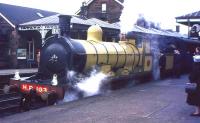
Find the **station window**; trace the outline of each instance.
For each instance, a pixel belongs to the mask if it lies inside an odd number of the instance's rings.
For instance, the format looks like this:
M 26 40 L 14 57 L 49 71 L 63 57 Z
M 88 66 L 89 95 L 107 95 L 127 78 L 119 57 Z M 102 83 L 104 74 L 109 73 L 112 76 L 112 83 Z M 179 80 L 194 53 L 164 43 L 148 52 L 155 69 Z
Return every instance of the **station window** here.
M 107 4 L 106 3 L 102 3 L 102 13 L 106 13 L 107 9 Z
M 28 41 L 28 49 L 27 56 L 28 58 L 26 59 L 30 60 L 34 60 L 34 51 L 35 53 L 34 49 L 35 49 L 34 41 Z

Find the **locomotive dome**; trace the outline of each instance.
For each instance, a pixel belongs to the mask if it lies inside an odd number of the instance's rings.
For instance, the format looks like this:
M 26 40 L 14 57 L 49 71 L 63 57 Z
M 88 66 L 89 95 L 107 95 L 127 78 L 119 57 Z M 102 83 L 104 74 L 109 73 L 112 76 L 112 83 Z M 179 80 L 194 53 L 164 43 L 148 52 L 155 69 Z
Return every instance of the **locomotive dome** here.
M 100 41 L 102 41 L 102 36 L 103 32 L 100 26 L 98 25 L 91 25 L 93 26 L 89 27 L 87 34 L 87 40 Z

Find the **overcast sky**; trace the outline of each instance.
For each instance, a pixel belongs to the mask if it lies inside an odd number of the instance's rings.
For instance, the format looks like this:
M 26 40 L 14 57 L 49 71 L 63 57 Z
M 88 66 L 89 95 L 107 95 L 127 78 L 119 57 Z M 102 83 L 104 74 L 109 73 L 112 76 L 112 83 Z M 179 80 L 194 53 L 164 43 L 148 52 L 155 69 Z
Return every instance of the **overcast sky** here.
M 124 3 L 125 9 L 124 7 L 123 13 L 121 17 L 122 23 L 121 25 L 124 25 L 124 27 L 122 27 L 122 30 L 127 30 L 128 27 L 131 27 L 131 21 L 136 22 L 136 20 L 138 16 L 138 14 L 142 14 L 147 20 L 155 22 L 160 24 L 162 28 L 175 30 L 176 22 L 175 17 L 179 16 L 193 12 L 200 11 L 200 0 L 125 0 L 126 2 Z M 182 33 L 187 33 L 187 28 L 183 27 L 181 27 Z
M 137 19 L 138 14 L 142 14 L 147 18 L 161 24 L 161 27 L 175 29 L 176 22 L 175 17 L 200 10 L 200 0 L 125 0 L 125 4 L 124 2 L 125 7 L 124 12 L 123 19 L 124 20 L 131 23 Z M 77 11 L 78 11 L 83 1 L 88 1 L 86 0 L 0 0 L 0 3 L 4 3 L 23 6 L 41 9 L 46 10 L 53 11 L 65 14 L 73 14 Z

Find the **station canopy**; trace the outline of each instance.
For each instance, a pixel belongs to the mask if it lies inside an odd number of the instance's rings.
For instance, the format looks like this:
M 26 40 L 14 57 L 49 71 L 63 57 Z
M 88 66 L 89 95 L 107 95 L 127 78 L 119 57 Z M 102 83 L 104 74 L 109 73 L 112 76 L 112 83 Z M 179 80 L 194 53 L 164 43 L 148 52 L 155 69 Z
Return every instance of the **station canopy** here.
M 147 28 L 149 29 L 140 26 L 134 25 L 131 32 L 137 32 L 151 35 L 155 35 L 164 36 L 178 38 L 183 38 L 184 39 L 188 37 L 177 32 L 166 30 L 160 30 L 153 28 Z
M 59 17 L 58 19 L 59 14 L 58 14 L 44 18 L 32 21 L 24 23 L 19 25 L 19 30 L 40 30 L 41 28 L 44 29 L 58 29 Z M 95 18 L 86 19 L 82 18 L 79 16 L 72 15 L 72 20 L 71 18 L 72 27 L 74 24 L 81 25 L 89 26 L 97 24 L 102 27 L 105 28 L 109 29 L 120 30 L 120 25 L 119 23 L 115 23 L 111 24 L 100 20 Z M 136 25 L 135 24 L 130 32 L 140 33 L 152 35 L 157 35 L 170 37 L 174 37 L 178 38 L 185 39 L 188 37 L 186 36 L 181 34 L 173 31 L 164 30 L 160 30 L 152 28 L 147 29 Z
M 24 23 L 19 25 L 19 30 L 33 30 L 43 28 L 47 29 L 58 28 L 59 18 L 59 14 L 58 14 L 44 18 L 28 22 Z M 113 24 L 108 23 L 94 18 L 88 19 L 80 18 L 82 17 L 78 16 L 72 15 L 71 23 L 74 24 L 89 26 L 97 24 L 98 25 L 101 27 L 106 28 L 118 30 L 120 29 L 119 27 Z
M 184 15 L 176 17 L 176 22 L 190 27 L 191 26 L 193 26 L 195 24 L 200 24 L 200 11 L 196 11 L 198 12 L 195 12 Z

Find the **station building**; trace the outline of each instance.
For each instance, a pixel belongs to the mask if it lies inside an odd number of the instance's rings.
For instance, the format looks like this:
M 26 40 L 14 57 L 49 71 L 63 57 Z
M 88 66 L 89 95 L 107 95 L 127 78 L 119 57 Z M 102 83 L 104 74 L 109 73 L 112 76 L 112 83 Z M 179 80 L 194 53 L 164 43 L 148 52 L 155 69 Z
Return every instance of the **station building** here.
M 40 50 L 42 46 L 45 42 L 45 39 L 52 35 L 60 33 L 59 32 L 58 24 L 59 22 L 58 16 L 60 15 L 58 13 L 41 10 L 23 7 L 4 4 L 0 4 L 0 52 L 2 56 L 0 59 L 0 69 L 15 68 L 24 68 L 37 67 L 37 54 Z M 87 31 L 88 27 L 92 25 L 97 24 L 102 27 L 103 31 L 103 40 L 108 41 L 114 41 L 118 40 L 120 29 L 118 25 L 108 23 L 98 19 L 94 18 L 87 19 L 80 16 L 72 16 L 71 23 L 71 34 L 70 34 L 72 38 L 81 39 L 86 39 Z
M 87 2 L 83 2 L 81 8 L 75 13 L 78 15 L 83 16 L 81 17 L 92 18 L 96 18 L 101 20 L 106 21 L 110 23 L 115 23 L 120 21 L 120 17 L 123 9 L 124 8 L 123 4 L 124 0 L 87 0 Z
M 35 9 L 17 6 L 10 5 L 6 4 L 0 3 L 0 55 L 1 53 L 0 62 L 0 69 L 11 68 L 16 68 L 17 66 L 17 56 L 18 58 L 19 59 L 25 59 L 22 57 L 18 57 L 18 56 L 21 51 L 17 49 L 24 43 L 28 45 L 26 40 L 23 36 L 18 33 L 18 28 L 19 24 L 27 22 L 33 20 L 35 20 L 50 16 L 56 14 L 55 12 L 52 12 Z

